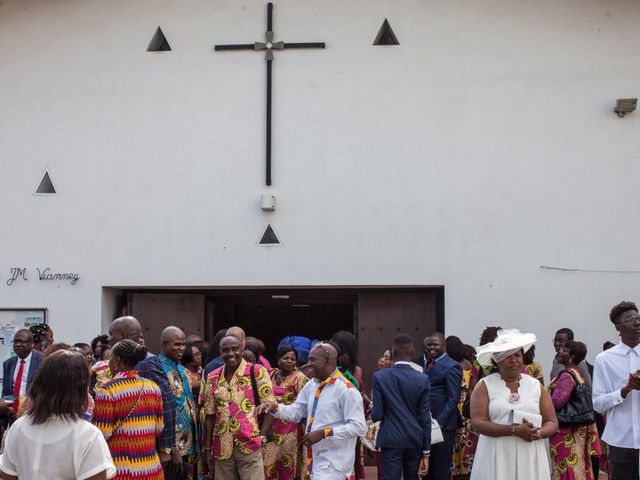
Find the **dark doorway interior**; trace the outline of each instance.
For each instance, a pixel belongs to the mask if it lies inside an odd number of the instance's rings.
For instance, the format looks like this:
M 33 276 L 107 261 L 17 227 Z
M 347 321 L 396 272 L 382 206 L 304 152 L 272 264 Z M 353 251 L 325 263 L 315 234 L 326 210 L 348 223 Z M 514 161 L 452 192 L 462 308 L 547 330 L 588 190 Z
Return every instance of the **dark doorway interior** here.
M 295 335 L 322 340 L 330 338 L 332 334 L 339 330 L 355 331 L 356 317 L 357 295 L 350 293 L 343 293 L 327 291 L 291 290 L 230 292 L 220 295 L 208 295 L 207 300 L 207 310 L 211 332 L 234 325 L 242 327 L 248 334 L 261 338 L 267 347 L 267 358 L 271 361 L 275 361 L 275 355 L 280 339 L 290 335 Z
M 275 355 L 277 347 L 282 338 L 289 335 L 297 335 L 320 340 L 329 339 L 333 333 L 339 330 L 353 331 L 354 318 L 353 313 L 353 305 L 306 305 L 302 306 L 282 305 L 232 305 L 233 318 L 227 318 L 221 322 L 216 322 L 216 328 L 225 328 L 235 325 L 242 327 L 245 331 L 261 338 L 267 347 L 267 357 L 275 366 Z

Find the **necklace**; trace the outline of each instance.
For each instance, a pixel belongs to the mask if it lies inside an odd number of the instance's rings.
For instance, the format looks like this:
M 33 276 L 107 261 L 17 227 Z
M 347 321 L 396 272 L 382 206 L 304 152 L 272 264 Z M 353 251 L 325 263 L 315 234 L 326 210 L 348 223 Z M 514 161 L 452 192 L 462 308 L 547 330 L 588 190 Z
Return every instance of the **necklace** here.
M 520 396 L 518 392 L 512 392 L 511 390 L 508 400 L 511 403 L 516 403 L 520 400 Z M 507 386 L 507 387 L 511 384 L 518 384 L 521 378 L 521 375 L 517 375 L 519 376 L 513 380 L 509 381 L 505 379 L 503 379 L 503 380 Z

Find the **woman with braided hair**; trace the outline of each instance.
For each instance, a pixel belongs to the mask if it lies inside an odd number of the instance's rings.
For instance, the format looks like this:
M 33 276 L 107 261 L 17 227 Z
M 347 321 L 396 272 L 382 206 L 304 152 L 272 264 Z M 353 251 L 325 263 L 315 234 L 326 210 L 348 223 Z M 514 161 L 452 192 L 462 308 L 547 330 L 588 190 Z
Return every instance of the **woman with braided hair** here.
M 156 438 L 163 430 L 163 415 L 162 398 L 160 388 L 152 381 L 140 377 L 133 367 L 147 356 L 147 348 L 127 338 L 113 345 L 109 367 L 113 377 L 96 392 L 93 422 L 102 432 L 108 444 L 117 472 L 115 479 L 120 480 L 130 479 L 163 480 L 164 476 L 156 449 Z

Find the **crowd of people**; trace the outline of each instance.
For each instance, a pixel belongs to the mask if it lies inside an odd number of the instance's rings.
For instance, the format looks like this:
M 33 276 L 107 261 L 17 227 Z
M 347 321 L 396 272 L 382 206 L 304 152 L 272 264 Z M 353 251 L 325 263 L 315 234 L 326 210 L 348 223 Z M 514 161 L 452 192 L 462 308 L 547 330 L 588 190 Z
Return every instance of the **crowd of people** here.
M 3 479 L 140 479 L 217 480 L 301 479 L 324 480 L 365 479 L 365 457 L 377 464 L 377 478 L 387 480 L 427 478 L 434 480 L 595 480 L 602 471 L 613 480 L 638 479 L 640 436 L 640 315 L 634 302 L 622 302 L 612 308 L 609 317 L 621 340 L 617 345 L 606 343 L 592 366 L 586 362 L 587 348 L 568 327 L 558 330 L 553 340 L 556 351 L 548 383 L 535 356 L 536 335 L 506 328 L 486 327 L 476 348 L 436 331 L 428 335 L 417 350 L 413 337 L 399 333 L 381 355 L 369 390 L 358 363 L 356 337 L 342 330 L 326 341 L 313 341 L 307 349 L 285 338 L 277 347 L 275 365 L 269 364 L 265 344 L 236 326 L 220 331 L 209 342 L 171 325 L 161 332 L 161 350 L 156 356 L 147 350 L 138 319 L 128 316 L 112 321 L 108 335 L 97 336 L 90 344 L 55 342 L 52 329 L 45 323 L 16 331 L 13 340 L 14 356 L 4 362 L 0 421 L 3 433 L 0 471 Z

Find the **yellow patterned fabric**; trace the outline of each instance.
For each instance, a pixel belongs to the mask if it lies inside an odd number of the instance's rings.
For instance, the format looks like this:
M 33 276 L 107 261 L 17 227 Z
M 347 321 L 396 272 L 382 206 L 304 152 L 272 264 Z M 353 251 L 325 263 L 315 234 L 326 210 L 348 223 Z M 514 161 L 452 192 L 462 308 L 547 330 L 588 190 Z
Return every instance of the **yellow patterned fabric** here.
M 243 453 L 251 453 L 260 449 L 262 445 L 258 423 L 255 411 L 256 402 L 254 397 L 251 380 L 251 370 L 253 370 L 259 397 L 260 403 L 275 402 L 272 390 L 272 384 L 266 369 L 262 366 L 249 364 L 243 359 L 229 382 L 224 377 L 225 366 L 211 372 L 204 386 L 204 411 L 207 416 L 213 415 L 215 419 L 212 442 L 213 457 L 217 460 L 225 460 L 231 458 L 234 445 Z

